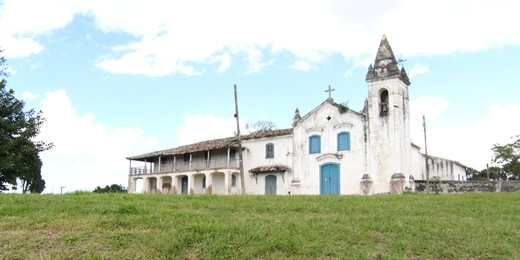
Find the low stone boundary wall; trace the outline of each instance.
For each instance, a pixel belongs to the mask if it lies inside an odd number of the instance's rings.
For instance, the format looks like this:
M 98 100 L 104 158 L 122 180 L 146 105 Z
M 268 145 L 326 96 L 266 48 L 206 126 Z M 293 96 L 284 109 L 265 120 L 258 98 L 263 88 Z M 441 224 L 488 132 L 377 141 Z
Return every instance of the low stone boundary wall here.
M 430 193 L 453 193 L 476 192 L 516 192 L 520 191 L 520 180 L 500 181 L 443 181 L 431 180 L 430 183 Z M 416 180 L 410 182 L 412 190 L 418 193 L 426 193 L 426 180 Z

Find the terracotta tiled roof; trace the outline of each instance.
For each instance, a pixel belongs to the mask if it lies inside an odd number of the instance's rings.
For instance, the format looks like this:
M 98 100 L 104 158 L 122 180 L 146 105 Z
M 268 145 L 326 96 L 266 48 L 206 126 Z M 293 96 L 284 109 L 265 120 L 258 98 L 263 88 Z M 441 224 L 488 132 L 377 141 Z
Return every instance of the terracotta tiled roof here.
M 290 135 L 293 133 L 293 129 L 291 128 L 287 128 L 289 129 L 284 129 L 265 131 L 260 131 L 252 133 L 251 134 L 242 136 L 242 140 L 257 139 L 271 137 L 279 136 Z
M 249 170 L 249 172 L 253 173 L 266 172 L 284 172 L 288 170 L 288 167 L 281 165 L 268 165 L 264 166 L 260 166 Z
M 209 140 L 187 145 L 169 149 L 157 151 L 140 155 L 128 157 L 125 159 L 132 160 L 141 160 L 148 159 L 161 156 L 183 154 L 217 149 L 228 148 L 238 148 L 238 142 L 236 137 L 227 137 L 229 138 L 224 138 Z M 263 138 L 279 136 L 288 135 L 292 134 L 292 128 L 288 129 L 284 129 L 267 131 L 263 131 L 257 132 L 247 135 L 242 136 L 242 140 L 258 139 Z

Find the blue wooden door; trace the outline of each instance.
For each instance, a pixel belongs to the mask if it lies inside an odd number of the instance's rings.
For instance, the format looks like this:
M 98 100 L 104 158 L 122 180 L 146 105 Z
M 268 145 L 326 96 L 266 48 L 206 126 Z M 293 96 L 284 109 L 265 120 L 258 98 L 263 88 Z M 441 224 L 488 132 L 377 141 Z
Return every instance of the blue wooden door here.
M 265 194 L 276 195 L 276 180 L 277 180 L 276 176 L 272 175 L 269 175 L 265 177 Z
M 320 194 L 340 194 L 340 187 L 339 168 L 339 164 L 333 163 L 328 163 L 320 166 Z
M 187 176 L 183 176 L 181 180 L 181 194 L 188 194 L 188 178 Z

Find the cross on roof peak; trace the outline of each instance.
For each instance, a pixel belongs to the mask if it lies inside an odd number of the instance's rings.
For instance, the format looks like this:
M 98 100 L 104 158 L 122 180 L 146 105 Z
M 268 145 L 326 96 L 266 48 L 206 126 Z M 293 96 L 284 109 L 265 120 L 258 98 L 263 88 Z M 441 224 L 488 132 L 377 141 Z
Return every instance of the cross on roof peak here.
M 330 85 L 329 85 L 327 90 L 324 91 L 329 93 L 329 99 L 332 99 L 331 94 L 332 91 L 335 91 L 335 89 L 332 89 Z

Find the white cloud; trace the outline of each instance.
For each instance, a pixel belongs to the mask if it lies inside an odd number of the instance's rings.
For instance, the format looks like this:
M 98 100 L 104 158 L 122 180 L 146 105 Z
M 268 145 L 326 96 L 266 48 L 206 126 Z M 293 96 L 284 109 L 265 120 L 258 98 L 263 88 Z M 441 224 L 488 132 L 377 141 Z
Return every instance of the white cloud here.
M 440 96 L 422 96 L 414 100 L 410 100 L 410 108 L 409 108 L 411 120 L 410 121 L 411 138 L 412 142 L 420 146 L 424 147 L 423 115 L 428 123 L 434 121 L 437 117 L 445 113 L 449 105 L 449 103 L 444 97 Z
M 22 93 L 21 98 L 27 100 L 32 100 L 38 98 L 38 96 L 30 92 L 26 91 Z
M 344 75 L 344 77 L 350 77 L 352 74 L 352 70 L 347 70 Z
M 413 77 L 417 75 L 424 74 L 430 71 L 428 69 L 426 66 L 422 66 L 421 64 L 415 64 L 410 73 L 409 74 L 410 77 Z
M 20 38 L 16 38 L 10 35 L 0 33 L 0 45 L 4 51 L 6 58 L 26 57 L 32 54 L 37 54 L 42 51 L 44 47 L 31 38 L 26 37 Z
M 101 124 L 95 122 L 95 117 L 91 114 L 79 115 L 76 111 L 64 90 L 60 90 L 53 92 L 47 92 L 43 100 L 41 109 L 46 120 L 37 139 L 54 143 L 54 148 L 41 154 L 42 160 L 44 164 L 42 168 L 42 175 L 46 183 L 46 192 L 58 192 L 58 187 L 66 186 L 68 190 L 92 190 L 97 186 L 109 185 L 115 183 L 127 186 L 127 174 L 128 162 L 125 157 L 140 153 L 144 153 L 157 148 L 158 142 L 154 137 L 145 135 L 140 128 L 119 127 L 114 129 L 109 129 Z
M 308 71 L 312 69 L 313 67 L 312 65 L 304 60 L 299 60 L 295 62 L 294 62 L 292 66 L 293 69 L 304 71 Z
M 130 4 L 123 0 L 103 1 L 99 0 L 85 1 L 50 0 L 43 2 L 16 0 L 4 0 L 0 10 L 0 45 L 9 50 L 11 57 L 26 56 L 40 52 L 44 47 L 37 40 L 40 35 L 51 35 L 53 31 L 64 27 L 71 22 L 76 15 L 89 15 L 95 20 L 96 26 L 105 32 L 126 33 L 135 37 L 134 41 L 121 44 L 122 52 L 110 54 L 100 59 L 98 65 L 108 71 L 118 73 L 142 74 L 155 76 L 176 73 L 198 74 L 196 64 L 206 63 L 220 53 L 226 50 L 233 54 L 248 53 L 251 49 L 276 53 L 286 51 L 312 65 L 316 64 L 332 53 L 338 53 L 355 60 L 374 55 L 375 41 L 385 34 L 389 37 L 396 54 L 405 49 L 407 58 L 418 55 L 444 54 L 462 51 L 474 51 L 520 44 L 520 36 L 515 29 L 520 27 L 520 19 L 516 19 L 516 13 L 520 8 L 520 2 L 512 0 L 468 2 L 461 0 L 429 2 L 408 0 L 394 1 L 382 3 L 376 0 L 326 1 L 299 1 L 295 12 L 295 2 L 269 0 L 258 2 L 229 0 L 217 1 L 192 1 L 170 2 L 157 0 L 149 1 L 134 1 Z M 253 62 L 249 72 L 253 73 L 266 64 Z M 142 62 L 138 69 L 130 66 L 128 62 Z M 442 19 L 438 19 L 439 12 L 443 14 Z
M 262 52 L 258 50 L 252 49 L 251 49 L 247 51 L 248 55 L 247 60 L 249 63 L 249 67 L 246 73 L 249 74 L 256 73 L 260 72 L 263 68 L 273 63 L 274 61 L 272 60 L 268 62 L 262 62 L 261 60 L 262 56 Z
M 226 70 L 230 65 L 231 64 L 230 60 L 230 56 L 227 52 L 225 53 L 219 57 L 219 62 L 220 60 L 221 64 L 218 69 L 218 72 L 222 72 Z
M 411 120 L 412 141 L 420 146 L 424 148 L 424 135 L 422 123 L 422 115 L 426 115 L 427 129 L 427 138 L 428 154 L 458 161 L 466 165 L 480 170 L 484 168 L 486 163 L 489 163 L 492 155 L 491 148 L 493 144 L 498 143 L 504 144 L 511 142 L 510 137 L 520 133 L 520 121 L 516 120 L 511 120 L 511 115 L 520 114 L 520 105 L 516 104 L 512 104 L 505 106 L 494 104 L 488 108 L 489 114 L 475 124 L 458 127 L 430 127 L 429 124 L 441 115 L 446 112 L 449 104 L 443 97 L 437 96 L 424 96 L 410 102 Z
M 412 117 L 419 119 L 424 115 L 430 121 L 434 120 L 438 116 L 444 113 L 448 107 L 449 103 L 444 97 L 440 96 L 422 96 L 410 102 L 410 109 Z
M 184 118 L 184 125 L 181 129 L 177 131 L 177 141 L 182 145 L 194 143 L 202 141 L 233 136 L 237 129 L 236 123 L 236 119 L 233 117 L 226 119 L 216 117 L 212 115 L 186 115 Z M 243 126 L 241 123 L 241 131 L 245 131 Z

